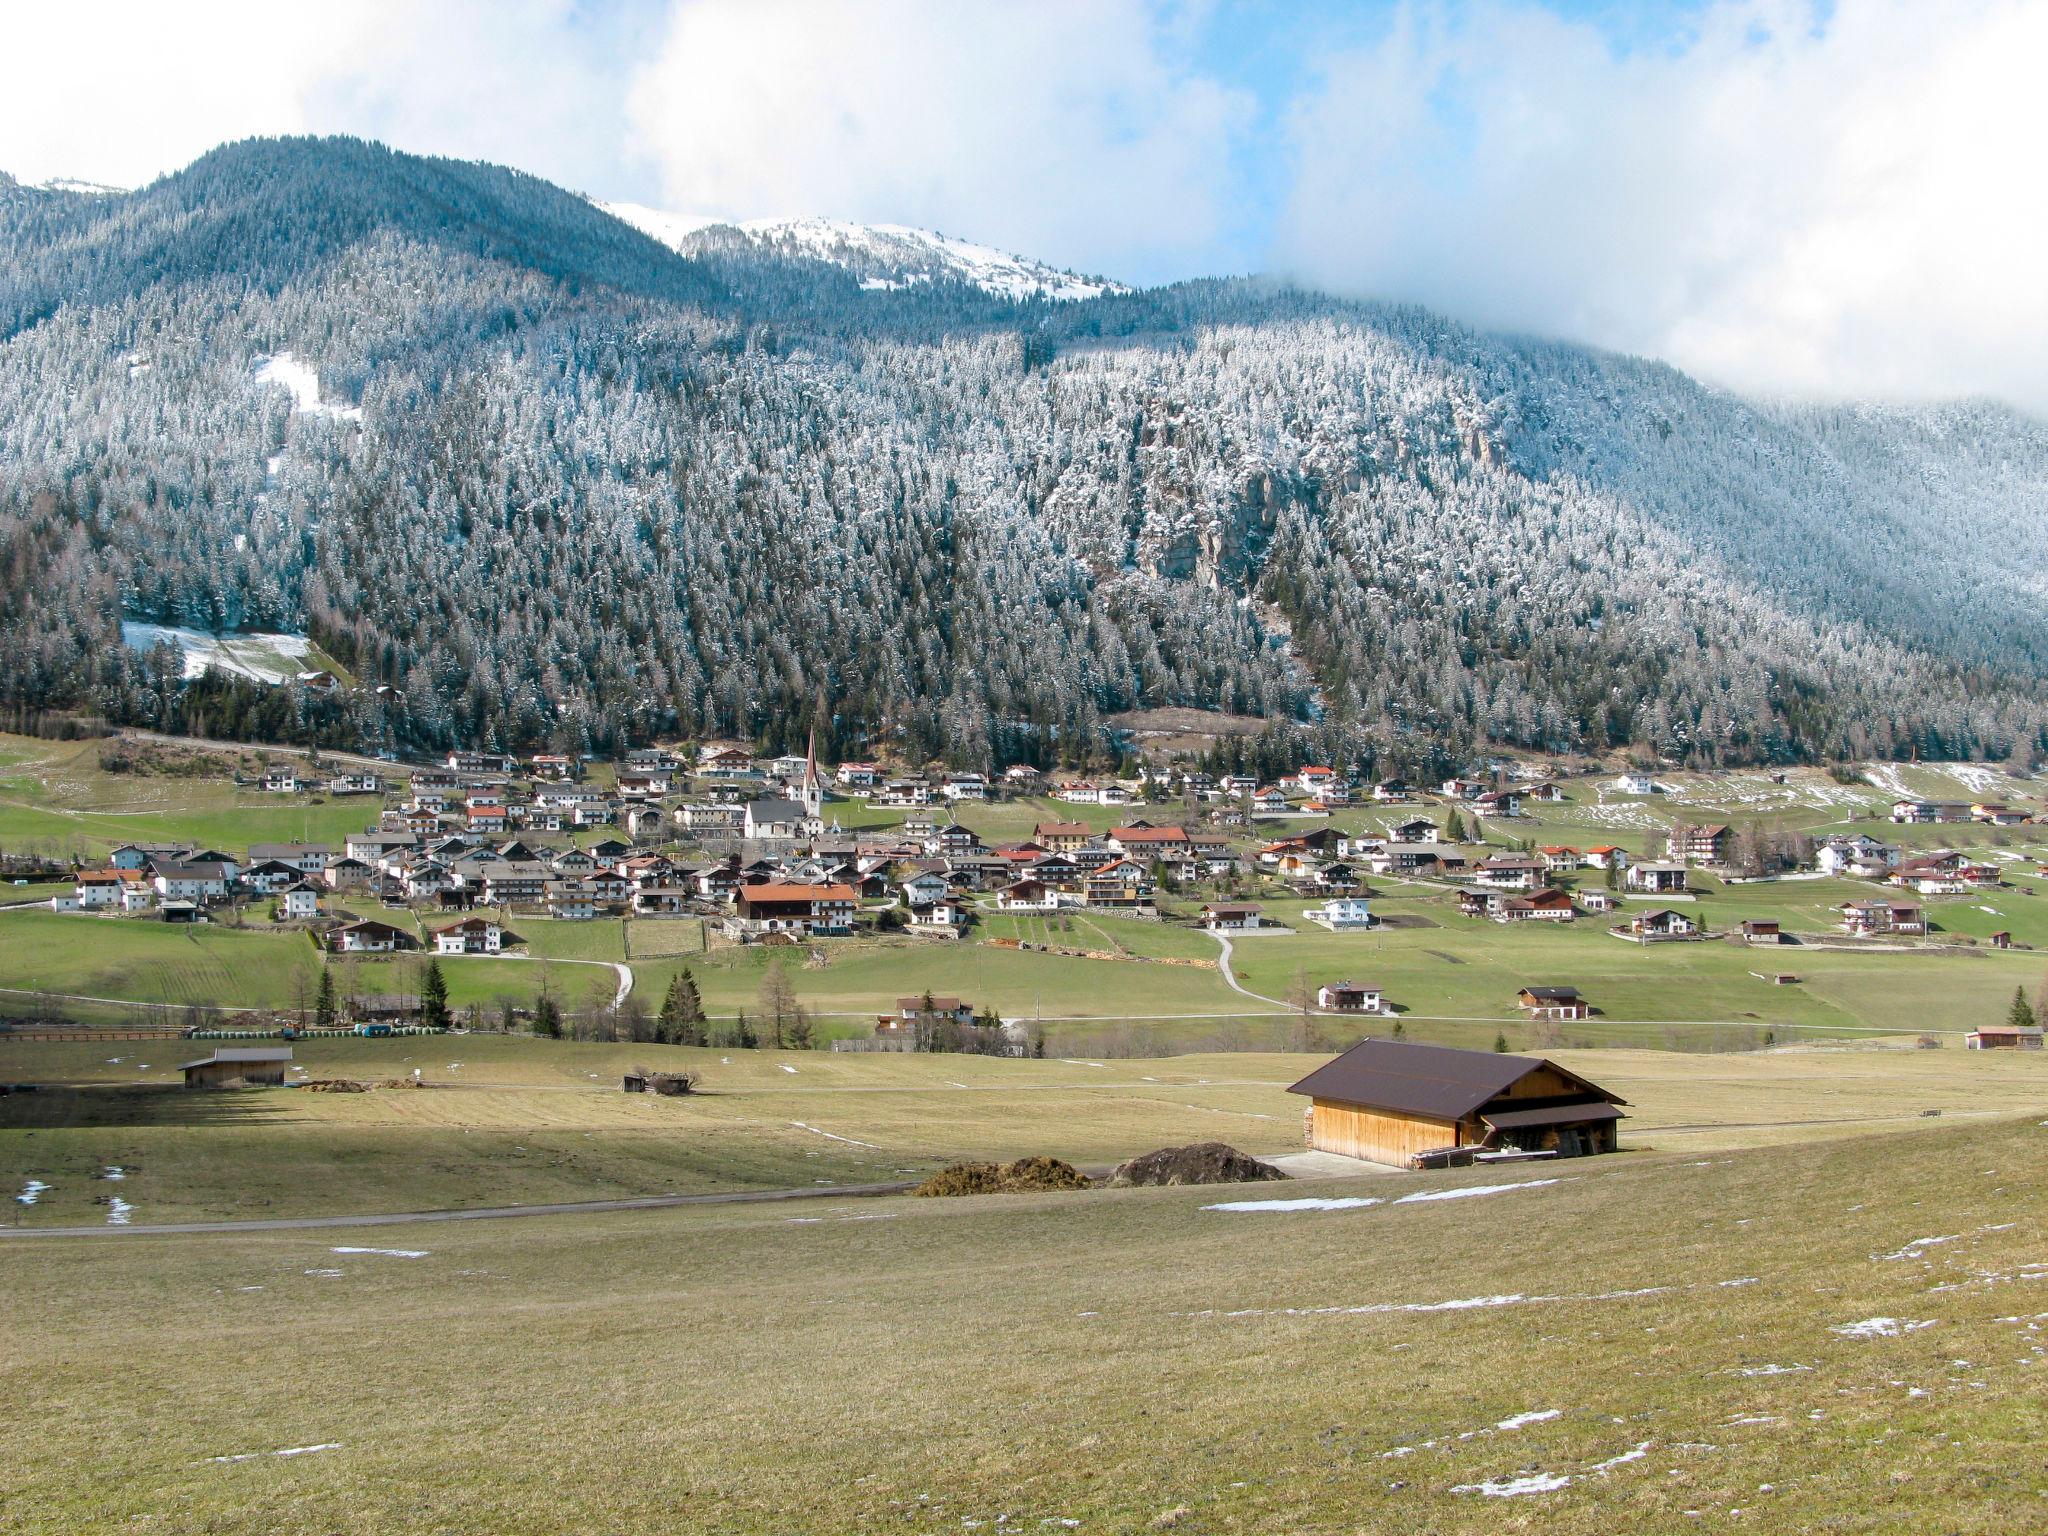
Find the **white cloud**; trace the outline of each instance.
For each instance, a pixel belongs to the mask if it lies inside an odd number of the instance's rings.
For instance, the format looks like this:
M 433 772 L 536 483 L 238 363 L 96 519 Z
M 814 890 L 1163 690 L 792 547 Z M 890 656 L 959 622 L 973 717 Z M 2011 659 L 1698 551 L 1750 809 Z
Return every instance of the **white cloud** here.
M 110 4 L 21 6 L 10 11 L 0 63 L 0 168 L 30 182 L 68 175 L 133 187 L 184 165 L 220 143 L 254 135 L 346 132 L 376 137 L 412 151 L 492 159 L 573 183 L 615 178 L 621 132 L 614 51 L 630 14 L 610 28 L 597 26 L 570 0 L 358 0 L 332 7 L 220 0 L 195 8 L 154 0 L 119 0 Z
M 1695 36 L 1673 50 L 1616 55 L 1593 27 L 1523 6 L 1406 9 L 1377 44 L 1332 58 L 1321 83 L 1293 106 L 1294 189 L 1275 242 L 1281 264 L 1331 286 L 1420 301 L 1484 323 L 1526 328 L 1665 357 L 1683 367 L 1748 388 L 1849 395 L 1989 393 L 2048 409 L 2048 289 L 2037 276 L 2048 220 L 2040 185 L 2039 61 L 2048 57 L 2048 6 L 2008 0 L 1842 0 L 1824 18 L 1804 4 L 1724 1 L 1701 14 Z
M 810 214 L 921 225 L 1113 276 L 1187 270 L 1208 256 L 1228 221 L 1226 171 L 1234 134 L 1251 109 L 1249 98 L 1179 66 L 1180 43 L 1172 24 L 1135 0 L 990 6 L 954 0 L 883 0 L 857 7 L 823 0 L 683 0 L 674 7 L 664 42 L 632 86 L 628 108 L 639 148 L 657 164 L 666 204 L 681 211 L 737 217 Z

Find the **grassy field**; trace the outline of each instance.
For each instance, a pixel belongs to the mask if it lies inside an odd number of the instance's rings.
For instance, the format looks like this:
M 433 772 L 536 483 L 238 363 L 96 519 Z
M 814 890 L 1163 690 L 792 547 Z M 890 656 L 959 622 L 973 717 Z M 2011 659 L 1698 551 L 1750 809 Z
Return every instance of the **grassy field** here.
M 1235 1212 L 1210 1208 L 1245 1195 L 1210 1189 L 710 1208 L 401 1228 L 0 1243 L 0 1275 L 35 1311 L 0 1352 L 9 1529 L 49 1533 L 136 1526 L 169 1532 L 918 1531 L 1447 1532 L 1521 1530 L 1576 1536 L 1714 1529 L 2008 1533 L 2040 1525 L 2048 1359 L 2048 1133 L 2033 1117 L 1714 1156 L 1659 1151 L 1519 1172 L 1260 1187 L 1251 1196 L 1377 1201 L 1345 1211 Z M 1500 1186 L 1470 1198 L 1392 1204 L 1398 1193 Z
M 476 1036 L 302 1041 L 294 1046 L 299 1075 L 379 1081 L 420 1073 L 427 1087 L 342 1095 L 287 1089 L 192 1095 L 177 1087 L 176 1062 L 209 1050 L 205 1042 L 0 1043 L 0 1080 L 42 1082 L 39 1093 L 0 1098 L 0 1190 L 18 1191 L 32 1178 L 52 1188 L 9 1214 L 27 1226 L 98 1221 L 109 1193 L 129 1201 L 142 1221 L 431 1208 L 884 1180 L 964 1157 L 1058 1156 L 1097 1167 L 1164 1144 L 1219 1137 L 1258 1154 L 1300 1149 L 1302 1100 L 1284 1091 L 1325 1056 L 1239 1053 L 1146 1060 L 1032 1060 L 601 1045 Z M 1643 1150 L 1715 1149 L 1866 1133 L 1941 1116 L 2048 1110 L 2048 1057 L 1840 1046 L 1702 1057 L 1647 1050 L 1560 1051 L 1557 1058 L 1631 1101 L 1624 1145 Z M 703 1093 L 684 1101 L 621 1094 L 619 1074 L 638 1066 L 691 1068 L 702 1075 Z M 108 1166 L 128 1171 L 117 1188 L 96 1175 Z

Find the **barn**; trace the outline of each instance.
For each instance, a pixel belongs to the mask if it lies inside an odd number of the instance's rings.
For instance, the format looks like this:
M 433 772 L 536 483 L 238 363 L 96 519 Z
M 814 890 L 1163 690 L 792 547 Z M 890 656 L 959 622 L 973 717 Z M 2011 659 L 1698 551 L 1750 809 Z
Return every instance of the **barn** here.
M 1307 1140 L 1312 1149 L 1403 1167 L 1449 1151 L 1545 1153 L 1566 1156 L 1615 1151 L 1623 1099 L 1545 1059 L 1369 1038 L 1297 1082 L 1289 1091 L 1308 1097 Z
M 284 1081 L 286 1067 L 293 1059 L 293 1049 L 288 1047 L 263 1047 L 219 1048 L 209 1057 L 181 1064 L 186 1088 L 212 1088 L 234 1086 L 281 1086 Z

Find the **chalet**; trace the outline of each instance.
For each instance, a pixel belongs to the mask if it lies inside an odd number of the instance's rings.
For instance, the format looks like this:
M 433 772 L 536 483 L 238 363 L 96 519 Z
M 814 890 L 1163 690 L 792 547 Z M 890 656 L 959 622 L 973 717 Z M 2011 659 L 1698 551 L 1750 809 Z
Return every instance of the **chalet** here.
M 483 900 L 490 905 L 504 907 L 537 907 L 543 902 L 547 886 L 554 877 L 548 865 L 535 861 L 496 860 L 486 865 L 481 890 Z
M 1517 995 L 1518 1005 L 1533 1019 L 1576 1020 L 1588 1018 L 1593 1010 L 1576 988 L 1568 986 L 1524 986 Z
M 1053 910 L 1058 904 L 1058 898 L 1052 887 L 1042 880 L 1028 876 L 1004 887 L 996 893 L 995 904 L 1000 912 L 1044 912 Z
M 74 910 L 112 910 L 120 906 L 125 875 L 121 870 L 81 872 L 76 878 Z
M 1028 764 L 1014 764 L 1006 768 L 1003 775 L 1003 783 L 1012 790 L 1023 791 L 1034 790 L 1040 783 L 1042 776 L 1038 769 Z
M 454 751 L 447 756 L 446 765 L 451 772 L 464 775 L 493 776 L 509 776 L 516 770 L 516 763 L 512 758 L 503 754 L 478 751 Z
M 1347 895 L 1359 891 L 1363 882 L 1353 865 L 1341 862 L 1333 862 L 1309 869 L 1301 881 L 1302 888 L 1310 893 L 1321 894 Z
M 1405 781 L 1398 779 L 1387 779 L 1376 782 L 1371 793 L 1375 802 L 1390 803 L 1405 801 L 1412 797 L 1412 787 Z
M 1893 802 L 1890 808 L 1890 820 L 1896 824 L 1918 824 L 1965 822 L 1972 820 L 1972 807 L 1962 803 L 1901 799 Z
M 698 770 L 709 775 L 743 775 L 753 772 L 754 761 L 751 753 L 739 747 L 726 744 L 707 744 L 699 753 Z
M 1215 903 L 1205 905 L 1201 910 L 1201 922 L 1205 930 L 1214 933 L 1233 933 L 1259 930 L 1265 926 L 1260 905 L 1247 903 Z
M 1899 854 L 1896 848 L 1864 835 L 1859 834 L 1846 837 L 1832 837 L 1821 843 L 1815 854 L 1816 869 L 1829 876 L 1848 874 L 1880 876 L 1898 861 Z
M 1549 781 L 1539 781 L 1525 786 L 1524 793 L 1526 798 L 1543 803 L 1561 803 L 1568 799 L 1560 785 Z
M 1702 934 L 1698 921 L 1690 915 L 1670 909 L 1655 909 L 1632 915 L 1625 926 L 1627 934 L 1643 942 L 1699 938 Z
M 566 782 L 576 778 L 577 764 L 575 757 L 562 754 L 539 754 L 529 758 L 529 771 L 532 777 L 539 781 Z
M 378 831 L 347 835 L 344 847 L 345 856 L 368 865 L 373 865 L 390 853 L 416 847 L 420 839 L 411 833 L 394 833 Z
M 1845 904 L 1842 908 L 1844 929 L 1851 936 L 1864 937 L 1889 935 L 1921 936 L 1928 932 L 1923 910 L 1918 905 L 1871 900 Z
M 615 907 L 626 903 L 634 890 L 629 879 L 618 870 L 608 867 L 600 867 L 590 872 L 586 879 L 595 900 L 608 907 Z M 702 881 L 704 877 L 700 875 L 697 882 L 693 882 L 693 891 L 703 894 Z
M 1981 823 L 1998 826 L 2009 826 L 2025 823 L 2029 818 L 2026 812 L 2003 803 L 1977 803 L 1970 807 L 1973 820 Z
M 288 887 L 279 893 L 279 915 L 286 920 L 303 920 L 317 917 L 320 912 L 320 891 L 311 885 L 300 883 Z
M 1305 909 L 1302 915 L 1306 919 L 1334 932 L 1364 930 L 1375 926 L 1376 920 L 1372 917 L 1368 901 L 1359 896 L 1343 896 L 1329 898 L 1319 907 Z
M 693 833 L 738 836 L 743 833 L 746 819 L 744 809 L 741 805 L 712 803 L 691 803 L 678 806 L 673 813 L 673 819 L 686 830 Z
M 333 775 L 325 783 L 326 792 L 332 796 L 378 795 L 384 793 L 385 783 L 382 777 L 375 773 L 361 773 Z
M 1629 866 L 1624 875 L 1625 888 L 1632 892 L 1651 894 L 1682 894 L 1688 889 L 1689 869 L 1685 864 L 1662 862 L 1648 862 Z
M 677 756 L 667 748 L 653 746 L 628 750 L 624 765 L 629 769 L 639 771 L 656 771 L 672 775 L 681 769 L 681 763 Z M 796 759 L 800 767 L 804 760 Z
M 890 808 L 919 807 L 929 805 L 931 798 L 930 786 L 923 778 L 890 779 L 880 787 L 873 797 L 875 805 Z
M 1308 1143 L 1313 1149 L 1400 1167 L 1414 1167 L 1469 1147 L 1474 1154 L 1516 1151 L 1568 1156 L 1615 1151 L 1623 1099 L 1544 1059 L 1369 1038 L 1295 1084 L 1289 1090 L 1309 1098 Z
M 1229 774 L 1221 778 L 1219 786 L 1226 795 L 1234 797 L 1250 794 L 1259 787 L 1258 779 L 1244 774 Z
M 482 916 L 473 916 L 432 932 L 436 953 L 446 955 L 479 954 L 499 954 L 506 945 L 525 942 L 495 921 Z
M 1473 810 L 1483 817 L 1509 818 L 1522 816 L 1522 791 L 1511 789 L 1502 789 L 1482 793 L 1474 797 L 1471 802 Z
M 1403 875 L 1434 872 L 1441 866 L 1441 853 L 1438 845 L 1422 843 L 1390 842 L 1370 854 L 1367 862 L 1374 873 Z
M 218 1048 L 208 1057 L 180 1064 L 185 1088 L 221 1088 L 241 1086 L 282 1086 L 294 1049 L 286 1047 L 236 1047 Z
M 266 771 L 260 784 L 264 791 L 274 793 L 297 793 L 301 787 L 301 780 L 295 769 L 282 767 L 275 767 Z
M 652 917 L 673 917 L 687 913 L 694 893 L 689 886 L 683 885 L 654 883 L 636 887 L 631 893 L 630 908 L 634 915 Z
M 658 771 L 622 771 L 617 776 L 616 785 L 618 794 L 624 799 L 639 800 L 659 799 L 672 792 L 673 781 L 669 773 Z
M 877 1021 L 880 1029 L 911 1029 L 923 1018 L 928 1017 L 965 1027 L 974 1023 L 974 1010 L 971 1003 L 952 996 L 921 995 L 914 997 L 898 997 L 894 1014 L 884 1016 Z
M 835 781 L 842 787 L 858 789 L 872 788 L 881 776 L 878 764 L 870 762 L 842 762 L 835 771 Z
M 1749 944 L 1779 945 L 1786 940 L 1778 922 L 1774 920 L 1745 920 L 1741 923 L 1739 931 L 1742 942 Z
M 1255 815 L 1274 816 L 1284 816 L 1289 814 L 1290 806 L 1285 792 L 1276 786 L 1267 786 L 1255 792 L 1251 798 L 1251 809 Z
M 1073 886 L 1077 888 L 1083 872 L 1082 867 L 1075 859 L 1058 853 L 1045 855 L 1026 866 L 1022 873 L 1056 886 Z
M 2044 1036 L 2048 1034 L 2041 1025 L 2025 1026 L 1999 1024 L 1981 1026 L 1966 1035 L 1966 1048 L 1972 1050 L 2012 1049 L 2017 1050 L 2040 1050 L 2044 1048 Z
M 1604 870 L 1609 868 L 1618 869 L 1626 868 L 1630 861 L 1626 850 L 1612 845 L 1601 845 L 1585 849 L 1580 859 L 1584 867 Z
M 783 934 L 802 937 L 851 934 L 858 900 L 851 886 L 838 883 L 807 885 L 779 882 L 768 882 L 741 886 L 735 894 L 735 915 L 729 926 L 736 936 L 751 939 Z
M 336 953 L 391 953 L 416 947 L 413 935 L 398 927 L 377 920 L 363 920 L 338 927 L 327 934 L 328 947 Z
M 618 809 L 613 802 L 601 799 L 579 801 L 570 811 L 570 822 L 575 827 L 607 826 L 615 824 L 618 819 Z
M 1316 997 L 1317 1007 L 1327 1011 L 1377 1014 L 1385 1011 L 1380 989 L 1349 981 L 1339 981 L 1319 987 Z
M 1667 838 L 1667 851 L 1670 859 L 1712 864 L 1724 864 L 1732 837 L 1732 828 L 1722 824 L 1674 827 Z
M 979 837 L 972 829 L 957 823 L 950 823 L 932 831 L 925 840 L 927 851 L 935 855 L 961 857 L 986 851 Z
M 1479 918 L 1491 917 L 1499 906 L 1507 899 L 1504 893 L 1488 889 L 1466 889 L 1459 891 L 1457 898 L 1459 913 L 1464 916 Z
M 1485 792 L 1488 787 L 1482 781 L 1460 777 L 1453 777 L 1442 782 L 1439 787 L 1439 792 L 1444 798 L 1454 800 L 1469 800 Z
M 1505 897 L 1492 914 L 1497 921 L 1510 922 L 1532 921 L 1570 922 L 1575 920 L 1577 912 L 1570 895 L 1561 889 L 1545 888 L 1534 892 L 1526 897 Z
M 1613 786 L 1619 793 L 1631 795 L 1647 796 L 1658 792 L 1658 785 L 1652 776 L 1646 773 L 1630 771 L 1620 774 L 1616 779 Z
M 1437 823 L 1427 817 L 1413 817 L 1395 824 L 1388 829 L 1388 839 L 1393 842 L 1417 844 L 1433 844 L 1442 841 L 1442 832 Z

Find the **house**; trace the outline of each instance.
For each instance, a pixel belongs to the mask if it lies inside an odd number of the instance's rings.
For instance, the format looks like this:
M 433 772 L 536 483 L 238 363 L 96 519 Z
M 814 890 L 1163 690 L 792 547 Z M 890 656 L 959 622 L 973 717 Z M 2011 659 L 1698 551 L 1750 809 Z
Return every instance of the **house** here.
M 1373 786 L 1372 795 L 1373 800 L 1380 803 L 1392 803 L 1405 801 L 1411 798 L 1413 793 L 1412 788 L 1407 782 L 1396 778 L 1380 780 Z
M 286 1047 L 232 1047 L 216 1049 L 211 1056 L 179 1065 L 186 1088 L 221 1088 L 245 1086 L 282 1086 L 294 1049 Z
M 1667 851 L 1670 859 L 1712 864 L 1724 864 L 1732 836 L 1731 828 L 1723 824 L 1674 827 L 1667 837 Z
M 432 932 L 436 953 L 446 955 L 477 954 L 499 954 L 507 944 L 524 943 L 522 939 L 506 930 L 494 920 L 481 916 L 473 916 Z
M 1980 803 L 1971 805 L 1971 813 L 1974 821 L 1997 826 L 2008 826 L 2022 824 L 2028 820 L 2027 813 L 2014 807 L 1999 803 Z
M 909 927 L 913 932 L 954 936 L 964 933 L 972 921 L 971 909 L 960 897 L 950 897 L 912 909 L 909 916 Z
M 1369 1038 L 1294 1084 L 1289 1091 L 1309 1098 L 1307 1141 L 1312 1149 L 1405 1168 L 1468 1148 L 1475 1154 L 1516 1151 L 1568 1156 L 1615 1151 L 1622 1098 L 1544 1059 Z
M 555 880 L 545 886 L 545 898 L 548 915 L 556 920 L 575 921 L 593 920 L 597 915 L 597 898 L 593 887 L 583 880 Z
M 1379 1014 L 1385 1010 L 1379 989 L 1348 981 L 1341 981 L 1327 984 L 1319 988 L 1316 997 L 1317 1007 L 1327 1011 Z
M 941 785 L 941 793 L 949 801 L 986 801 L 989 796 L 989 785 L 986 777 L 978 773 L 957 773 L 946 776 Z
M 1158 857 L 1170 851 L 1187 849 L 1190 837 L 1184 828 L 1177 826 L 1158 827 L 1140 824 L 1135 826 L 1113 828 L 1105 837 L 1106 845 L 1122 856 Z
M 1632 915 L 1626 925 L 1626 933 L 1644 942 L 1697 938 L 1701 936 L 1700 924 L 1694 917 L 1671 909 L 1656 909 Z
M 1605 870 L 1626 868 L 1630 861 L 1626 850 L 1612 845 L 1599 845 L 1585 850 L 1581 856 L 1583 867 Z
M 285 888 L 279 895 L 281 917 L 285 920 L 299 920 L 315 918 L 320 914 L 320 891 L 309 884 L 300 883 Z
M 996 893 L 995 903 L 999 911 L 1033 913 L 1051 911 L 1059 904 L 1054 890 L 1042 880 L 1027 876 L 1004 887 Z
M 566 754 L 536 754 L 529 759 L 529 772 L 536 781 L 567 782 L 575 778 L 577 770 L 576 759 Z
M 783 882 L 763 882 L 739 887 L 735 896 L 735 915 L 728 925 L 737 937 L 753 939 L 782 934 L 804 937 L 851 934 L 858 900 L 852 887 L 839 882 L 808 885 Z
M 1568 986 L 1524 986 L 1517 995 L 1518 1005 L 1533 1019 L 1577 1020 L 1589 1017 L 1592 1009 L 1576 988 Z
M 1624 884 L 1628 891 L 1649 894 L 1683 894 L 1687 889 L 1689 870 L 1685 864 L 1662 862 L 1650 862 L 1628 866 L 1624 876 Z
M 263 791 L 274 793 L 297 793 L 301 787 L 301 781 L 295 769 L 284 767 L 274 767 L 266 771 L 262 780 Z
M 1519 817 L 1522 813 L 1522 792 L 1514 789 L 1502 789 L 1478 794 L 1471 802 L 1474 811 L 1483 817 Z
M 921 778 L 889 779 L 873 798 L 876 805 L 887 808 L 921 807 L 930 804 L 931 792 L 929 784 Z
M 944 875 L 932 870 L 922 870 L 899 882 L 898 889 L 904 904 L 914 910 L 931 905 L 946 898 L 950 888 Z
M 738 836 L 743 833 L 746 822 L 745 808 L 737 804 L 691 803 L 677 807 L 673 814 L 674 821 L 691 833 Z
M 2040 1050 L 2044 1048 L 2044 1027 L 2039 1025 L 2028 1027 L 1999 1024 L 1981 1026 L 1966 1036 L 1966 1048 L 1973 1050 L 2012 1049 L 2023 1050 Z
M 1612 893 L 1603 889 L 1595 889 L 1580 893 L 1579 898 L 1580 905 L 1589 913 L 1606 913 L 1614 910 L 1620 905 L 1617 897 Z
M 1740 937 L 1745 944 L 1766 944 L 1775 945 L 1783 943 L 1786 938 L 1776 920 L 1744 920 L 1740 926 Z
M 326 782 L 326 791 L 330 796 L 381 795 L 385 788 L 385 782 L 376 772 L 332 775 Z
M 1923 936 L 1927 930 L 1923 909 L 1916 905 L 1874 900 L 1847 903 L 1842 907 L 1844 929 L 1850 936 L 1865 937 L 1888 935 Z
M 1341 896 L 1327 899 L 1322 906 L 1303 910 L 1303 917 L 1334 932 L 1363 930 L 1373 927 L 1376 920 L 1372 917 L 1367 899 L 1356 896 Z
M 1631 795 L 1647 796 L 1658 792 L 1658 787 L 1653 777 L 1646 773 L 1630 771 L 1620 774 L 1614 782 L 1613 786 L 1619 793 Z
M 328 947 L 336 953 L 391 953 L 416 947 L 413 936 L 404 930 L 380 921 L 364 920 L 335 929 L 327 935 Z
M 1251 798 L 1251 808 L 1254 815 L 1275 816 L 1285 816 L 1291 813 L 1286 793 L 1277 786 L 1268 786 L 1257 790 Z
M 1210 933 L 1228 933 L 1258 930 L 1265 926 L 1260 905 L 1247 903 L 1214 903 L 1205 905 L 1201 910 L 1201 926 Z
M 1154 899 L 1154 886 L 1144 866 L 1132 860 L 1118 859 L 1089 873 L 1083 879 L 1084 904 L 1093 907 L 1151 909 Z
M 1437 845 L 1422 843 L 1389 842 L 1369 855 L 1367 861 L 1373 872 L 1383 875 L 1393 874 L 1400 875 L 1436 872 L 1443 859 Z
M 75 910 L 89 911 L 119 909 L 126 880 L 126 872 L 115 870 L 81 872 L 75 879 Z
M 913 1029 L 920 1019 L 927 1016 L 963 1027 L 972 1025 L 975 1018 L 973 1004 L 956 997 L 923 995 L 914 997 L 898 997 L 894 1013 L 878 1019 L 878 1031 Z
M 159 898 L 196 902 L 221 899 L 226 896 L 230 877 L 224 865 L 216 863 L 185 864 L 166 861 L 155 865 L 154 886 Z
M 1442 833 L 1437 823 L 1427 817 L 1413 817 L 1395 824 L 1388 829 L 1388 839 L 1393 842 L 1416 844 L 1432 844 L 1441 841 Z
M 631 910 L 634 915 L 662 917 L 683 915 L 688 911 L 693 892 L 689 886 L 654 884 L 644 884 L 633 889 L 631 895 Z
M 879 766 L 871 762 L 842 762 L 835 771 L 835 780 L 840 786 L 848 788 L 865 789 L 873 787 L 881 775 Z
M 1821 843 L 1815 854 L 1815 866 L 1821 873 L 1832 876 L 1846 874 L 1881 875 L 1899 860 L 1897 848 L 1861 834 L 1851 836 L 1830 838 Z
M 1506 922 L 1531 921 L 1570 922 L 1575 920 L 1577 912 L 1569 893 L 1557 888 L 1544 888 L 1524 897 L 1509 896 L 1500 901 L 1492 914 L 1496 920 Z
M 777 798 L 750 801 L 745 805 L 742 821 L 742 834 L 748 839 L 770 841 L 792 841 L 803 835 L 806 812 L 804 806 L 795 801 Z
M 1490 857 L 1481 863 L 1473 874 L 1479 884 L 1500 890 L 1533 890 L 1543 883 L 1548 872 L 1545 860 L 1525 855 L 1501 854 Z
M 1442 782 L 1439 787 L 1439 792 L 1444 798 L 1454 800 L 1469 800 L 1485 792 L 1487 787 L 1482 781 L 1461 777 L 1453 777 Z
M 251 866 L 273 862 L 282 864 L 302 875 L 317 876 L 324 870 L 335 849 L 328 845 L 304 843 L 252 843 L 247 850 Z

